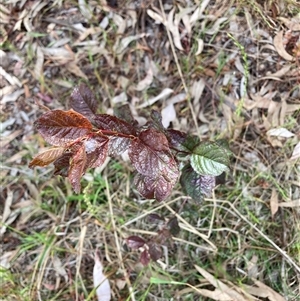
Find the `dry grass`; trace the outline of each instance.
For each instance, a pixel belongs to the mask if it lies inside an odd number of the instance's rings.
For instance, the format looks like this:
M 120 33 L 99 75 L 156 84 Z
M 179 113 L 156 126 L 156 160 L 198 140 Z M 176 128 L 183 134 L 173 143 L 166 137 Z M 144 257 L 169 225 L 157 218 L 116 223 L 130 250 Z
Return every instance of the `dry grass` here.
M 89 1 L 86 9 L 79 6 L 80 1 L 20 1 L 6 0 L 0 7 L 0 43 L 1 147 L 2 157 L 0 203 L 2 218 L 0 264 L 0 300 L 95 300 L 93 288 L 93 254 L 98 248 L 116 300 L 221 300 L 218 289 L 227 284 L 229 295 L 238 294 L 248 300 L 300 300 L 300 177 L 299 160 L 289 160 L 300 137 L 299 49 L 300 7 L 296 1 L 258 1 L 242 0 L 220 1 L 143 1 Z M 171 121 L 174 128 L 199 134 L 202 139 L 227 138 L 234 155 L 231 172 L 227 176 L 226 183 L 217 188 L 212 198 L 200 204 L 184 197 L 179 189 L 165 204 L 143 200 L 131 186 L 131 170 L 128 162 L 112 158 L 102 170 L 90 171 L 82 181 L 83 194 L 74 195 L 67 180 L 51 177 L 52 168 L 29 170 L 29 159 L 47 145 L 31 126 L 46 106 L 51 109 L 66 108 L 72 88 L 81 81 L 87 81 L 101 103 L 101 111 L 108 112 L 120 102 L 129 102 L 137 118 L 142 121 L 153 108 L 161 110 L 166 106 L 166 99 L 161 99 L 148 106 L 146 102 L 168 88 L 173 90 L 171 97 L 186 92 L 184 100 L 174 104 L 177 117 Z M 147 217 L 151 212 L 167 217 L 178 216 L 181 232 L 164 250 L 164 258 L 144 268 L 139 262 L 139 254 L 128 249 L 123 241 L 132 234 L 148 237 L 155 235 L 159 226 L 152 224 Z M 176 15 L 180 8 L 192 8 L 178 24 L 165 26 L 154 21 L 168 17 L 174 6 Z M 295 136 L 288 137 L 271 136 L 269 130 L 283 127 Z M 203 10 L 201 15 L 192 17 L 197 5 Z M 205 296 L 203 288 L 212 293 Z

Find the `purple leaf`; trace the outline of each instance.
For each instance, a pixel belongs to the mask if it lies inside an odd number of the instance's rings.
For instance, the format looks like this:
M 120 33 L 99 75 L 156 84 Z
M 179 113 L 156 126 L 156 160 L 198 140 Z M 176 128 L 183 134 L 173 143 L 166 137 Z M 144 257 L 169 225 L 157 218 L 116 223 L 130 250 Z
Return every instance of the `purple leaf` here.
M 180 180 L 180 182 L 185 192 L 195 200 L 200 201 L 202 200 L 204 196 L 210 196 L 214 187 L 216 186 L 215 180 L 215 176 L 206 176 L 200 175 L 195 171 L 194 170 L 190 164 L 188 164 L 183 168 L 182 173 Z
M 136 250 L 136 249 L 140 249 L 139 248 L 144 246 L 145 242 L 146 241 L 142 238 L 138 236 L 131 236 L 126 239 L 126 242 L 128 246 L 129 247 Z
M 71 95 L 70 100 L 70 105 L 72 109 L 85 116 L 90 119 L 92 119 L 92 118 L 96 112 L 97 111 L 98 103 L 94 96 L 92 92 L 87 85 L 83 84 L 79 85 L 79 86 L 75 87 Z
M 129 148 L 131 141 L 129 138 L 115 136 L 111 136 L 109 140 L 108 154 L 113 157 L 121 155 L 124 152 Z
M 180 229 L 177 218 L 175 217 L 174 217 L 170 219 L 167 224 L 167 229 L 169 230 L 170 234 L 174 236 L 178 234 L 180 231 Z
M 168 144 L 167 138 L 161 133 L 154 129 L 149 129 L 140 133 L 139 138 L 132 140 L 129 150 L 129 156 L 131 161 L 133 165 L 140 174 L 154 178 L 161 177 L 165 177 L 165 180 L 173 182 L 174 177 L 176 181 L 179 174 L 177 162 L 174 159 L 169 149 Z
M 160 246 L 154 242 L 152 242 L 152 241 L 148 243 L 149 250 L 148 250 L 150 257 L 153 261 L 156 261 L 162 257 L 162 250 L 161 246 Z
M 148 252 L 148 250 L 144 250 L 141 254 L 140 258 L 140 262 L 145 266 L 147 266 L 149 264 L 150 260 L 150 256 Z
M 155 224 L 160 224 L 165 221 L 165 219 L 159 215 L 154 213 L 152 213 L 148 215 L 147 218 L 150 223 Z
M 137 173 L 134 178 L 134 184 L 139 193 L 144 197 L 148 199 L 153 199 L 153 198 L 160 202 L 161 201 L 165 200 L 171 193 L 176 181 L 169 181 L 164 178 L 164 176 L 158 174 L 158 176 L 156 177 L 151 177 L 147 176 Z
M 87 159 L 87 167 L 91 167 L 93 168 L 101 166 L 104 162 L 108 155 L 108 146 L 109 140 L 107 137 L 103 136 L 98 136 L 94 134 L 84 141 L 85 148 Z
M 120 133 L 128 135 L 135 135 L 136 131 L 134 127 L 130 124 L 129 123 L 114 116 L 109 115 L 105 114 L 96 114 L 94 120 L 95 125 L 101 130 L 107 130 L 112 132 L 116 132 L 116 134 Z
M 187 134 L 177 130 L 172 129 L 168 129 L 170 130 L 167 130 L 166 135 L 168 139 L 170 147 L 173 148 L 174 148 L 179 151 L 186 151 L 187 149 L 183 145 L 186 139 L 187 135 Z
M 73 155 L 71 151 L 67 150 L 68 151 L 65 151 L 63 155 L 55 161 L 54 162 L 55 169 L 54 171 L 54 175 L 59 175 L 65 177 L 69 176 L 68 175 L 70 164 L 70 160 L 72 156 Z
M 80 184 L 80 180 L 86 169 L 86 165 L 87 159 L 84 145 L 82 143 L 82 145 L 73 156 L 70 163 L 70 169 L 69 167 L 68 177 L 75 192 L 78 193 L 80 192 L 80 188 L 81 188 Z

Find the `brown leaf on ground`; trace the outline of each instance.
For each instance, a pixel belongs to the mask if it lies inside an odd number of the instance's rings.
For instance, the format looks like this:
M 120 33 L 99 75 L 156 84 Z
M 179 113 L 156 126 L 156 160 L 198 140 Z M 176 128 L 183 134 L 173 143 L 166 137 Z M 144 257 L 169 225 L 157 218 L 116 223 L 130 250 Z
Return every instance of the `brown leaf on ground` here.
M 295 160 L 300 158 L 300 142 L 298 142 L 294 149 L 291 157 L 290 160 Z
M 224 294 L 225 294 L 231 298 L 230 300 L 249 301 L 249 299 L 245 297 L 244 296 L 221 281 L 217 279 L 211 274 L 206 271 L 202 268 L 196 265 L 195 266 L 196 270 L 212 285 L 218 290 L 219 290 Z
M 269 301 L 285 301 L 285 298 L 284 298 L 279 294 L 269 287 L 261 282 L 253 279 L 254 283 L 257 286 L 246 286 L 248 285 L 243 286 L 246 291 L 250 294 L 254 296 L 264 298 L 268 298 Z
M 279 31 L 274 38 L 274 42 L 273 42 L 276 49 L 279 55 L 283 58 L 288 61 L 293 61 L 294 59 L 294 57 L 289 54 L 286 50 L 284 46 L 283 39 L 283 31 Z
M 276 189 L 272 189 L 272 192 L 270 200 L 270 207 L 272 216 L 274 219 L 274 216 L 277 212 L 279 207 L 278 202 L 278 194 Z

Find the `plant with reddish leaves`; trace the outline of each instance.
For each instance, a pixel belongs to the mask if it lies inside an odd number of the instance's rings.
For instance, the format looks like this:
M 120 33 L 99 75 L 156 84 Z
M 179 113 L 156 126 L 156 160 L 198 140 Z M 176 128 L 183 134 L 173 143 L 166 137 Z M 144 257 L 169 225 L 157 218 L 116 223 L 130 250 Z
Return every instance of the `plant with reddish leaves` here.
M 54 110 L 44 113 L 35 123 L 35 127 L 47 142 L 54 146 L 33 158 L 29 165 L 31 167 L 39 166 L 43 167 L 53 163 L 55 168 L 54 174 L 68 177 L 75 192 L 79 193 L 81 188 L 80 180 L 88 168 L 100 167 L 108 156 L 117 156 L 127 151 L 135 172 L 133 183 L 140 194 L 147 199 L 165 200 L 171 193 L 178 180 L 186 194 L 199 201 L 205 196 L 209 196 L 216 183 L 216 177 L 228 169 L 230 157 L 230 152 L 227 145 L 222 141 L 201 141 L 197 136 L 193 136 L 177 130 L 164 128 L 161 121 L 161 115 L 155 111 L 151 111 L 150 120 L 143 126 L 139 126 L 126 105 L 116 109 L 113 116 L 105 114 L 97 114 L 97 102 L 89 88 L 83 84 L 73 90 L 70 100 L 71 109 L 67 111 L 59 110 Z M 151 249 L 148 242 L 148 251 L 144 253 L 144 263 Z
M 142 237 L 134 235 L 127 238 L 126 242 L 129 247 L 134 250 L 141 250 L 140 261 L 143 265 L 148 265 L 150 260 L 156 261 L 162 257 L 162 250 L 161 245 L 164 245 L 168 241 L 174 236 L 179 233 L 180 230 L 176 216 L 172 218 L 167 221 L 162 217 L 155 214 L 149 215 L 149 219 L 152 218 L 153 222 L 158 221 L 163 221 L 163 225 L 157 233 L 157 235 L 153 237 L 146 241 Z
M 115 116 L 104 114 L 97 114 L 97 102 L 89 88 L 83 84 L 73 90 L 70 102 L 71 110 L 66 111 L 58 110 L 49 111 L 42 115 L 35 123 L 35 127 L 47 142 L 53 146 L 35 157 L 30 163 L 29 167 L 46 166 L 53 162 L 55 169 L 54 174 L 68 177 L 75 192 L 80 193 L 80 180 L 88 168 L 94 168 L 102 165 L 108 156 L 118 156 L 127 150 L 131 162 L 135 170 L 134 184 L 141 195 L 146 198 L 161 201 L 166 200 L 180 177 L 179 160 L 186 163 L 181 172 L 180 182 L 186 194 L 197 200 L 209 195 L 215 186 L 215 178 L 228 169 L 230 153 L 227 146 L 221 141 L 212 142 L 208 141 L 200 141 L 198 137 L 189 135 L 180 131 L 164 128 L 161 122 L 161 117 L 158 112 L 152 111 L 149 122 L 141 128 L 133 117 L 128 106 L 123 106 L 115 110 Z

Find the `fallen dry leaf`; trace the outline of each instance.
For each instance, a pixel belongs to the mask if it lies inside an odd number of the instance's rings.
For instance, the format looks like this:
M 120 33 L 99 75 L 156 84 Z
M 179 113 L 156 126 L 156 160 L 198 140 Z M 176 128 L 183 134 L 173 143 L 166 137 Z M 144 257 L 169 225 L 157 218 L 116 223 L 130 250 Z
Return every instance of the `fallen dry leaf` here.
M 293 18 L 278 17 L 278 20 L 282 21 L 287 28 L 293 31 L 300 31 L 300 21 L 299 17 Z
M 162 119 L 162 123 L 165 128 L 168 128 L 171 122 L 173 122 L 176 118 L 176 112 L 173 104 L 172 103 L 166 106 L 166 107 L 162 109 L 161 113 Z
M 223 292 L 219 289 L 216 288 L 216 289 L 212 291 L 205 289 L 199 289 L 199 292 L 202 296 L 210 298 L 216 301 L 235 301 L 234 299 L 227 294 Z
M 206 30 L 205 33 L 209 35 L 215 35 L 220 29 L 221 24 L 225 22 L 228 19 L 225 17 L 224 17 L 217 19 L 217 20 L 210 29 Z
M 121 39 L 120 43 L 114 49 L 117 55 L 121 54 L 126 49 L 127 49 L 129 44 L 134 41 L 144 37 L 148 35 L 144 33 L 136 35 L 126 37 L 122 39 Z
M 279 31 L 274 38 L 274 39 L 273 43 L 279 55 L 283 58 L 288 61 L 290 61 L 294 60 L 294 57 L 289 54 L 286 50 L 283 43 L 283 31 Z
M 278 206 L 281 207 L 291 208 L 300 207 L 300 199 L 296 200 L 290 201 L 279 203 Z
M 8 144 L 21 134 L 23 133 L 23 130 L 17 130 L 7 136 L 3 137 L 0 137 L 0 141 L 1 145 L 2 148 Z
M 112 99 L 112 103 L 114 103 L 114 104 L 127 102 L 128 98 L 126 92 L 122 92 L 122 93 L 116 96 Z
M 78 0 L 79 8 L 82 15 L 88 20 L 90 20 L 91 19 L 93 15 L 92 13 L 92 9 L 85 0 Z
M 295 134 L 284 128 L 277 128 L 275 129 L 271 129 L 266 133 L 270 136 L 280 137 L 285 138 L 290 138 L 294 136 L 295 136 Z
M 95 261 L 93 272 L 93 276 L 94 286 L 96 290 L 96 294 L 98 301 L 107 301 L 111 300 L 111 291 L 109 282 L 107 278 L 103 273 L 103 267 L 96 250 L 94 259 Z
M 285 301 L 285 300 L 282 296 L 266 285 L 259 281 L 254 279 L 252 279 L 257 287 L 251 286 L 253 287 L 247 286 L 245 286 L 246 291 L 252 295 L 255 296 L 264 298 L 268 298 L 271 301 Z
M 271 196 L 270 201 L 270 206 L 272 217 L 274 217 L 274 216 L 277 212 L 279 207 L 278 204 L 278 194 L 276 189 L 274 188 L 273 187 Z
M 2 223 L 5 223 L 9 216 L 11 212 L 11 209 L 10 208 L 12 204 L 13 198 L 13 191 L 9 190 L 8 189 L 7 195 L 4 206 L 4 210 L 2 216 Z
M 23 94 L 24 94 L 24 89 L 19 89 L 9 94 L 4 95 L 1 101 L 3 105 L 4 104 L 8 102 L 12 102 L 16 101 L 19 97 L 20 96 Z M 10 87 L 12 87 L 11 85 Z
M 68 274 L 66 270 L 63 266 L 61 260 L 56 256 L 54 256 L 52 262 L 53 260 L 53 266 L 55 270 L 60 276 L 64 277 L 65 281 L 68 282 Z
M 167 17 L 166 15 L 167 20 L 165 20 L 163 16 L 153 11 L 154 10 L 147 9 L 147 14 L 158 23 L 161 23 L 169 30 L 173 37 L 174 46 L 180 50 L 184 50 L 181 43 L 181 39 L 179 31 L 179 23 L 180 21 L 179 14 L 174 16 L 175 10 L 175 6 L 169 13 Z
M 165 88 L 160 94 L 155 97 L 145 101 L 145 102 L 138 106 L 136 107 L 139 108 L 144 108 L 152 105 L 159 100 L 170 95 L 173 91 L 173 90 L 169 88 Z
M 36 51 L 36 62 L 34 70 L 34 73 L 37 80 L 38 80 L 42 77 L 43 73 L 44 58 L 44 54 L 41 48 L 42 47 L 37 46 Z
M 149 68 L 147 74 L 145 78 L 139 82 L 138 83 L 136 87 L 135 86 L 135 90 L 140 91 L 142 91 L 148 89 L 153 81 L 153 73 L 152 68 Z
M 0 66 L 0 75 L 4 77 L 11 85 L 18 85 L 16 86 L 22 87 L 22 83 L 14 76 L 9 74 Z
M 73 62 L 70 62 L 65 66 L 67 70 L 77 76 L 82 78 L 86 80 L 88 80 L 87 76 L 85 75 L 77 65 L 75 61 L 71 61 Z
M 198 48 L 195 54 L 196 55 L 197 55 L 201 54 L 204 48 L 204 42 L 200 37 L 198 40 L 197 38 Z
M 290 160 L 295 160 L 300 158 L 300 142 L 298 142 L 294 149 L 291 157 Z
M 217 279 L 212 275 L 200 267 L 196 265 L 195 266 L 195 267 L 200 274 L 212 285 L 217 289 L 226 294 L 234 300 L 245 301 L 249 301 L 249 299 L 245 299 L 244 296 L 239 293 L 233 289 L 232 290 L 229 286 Z

